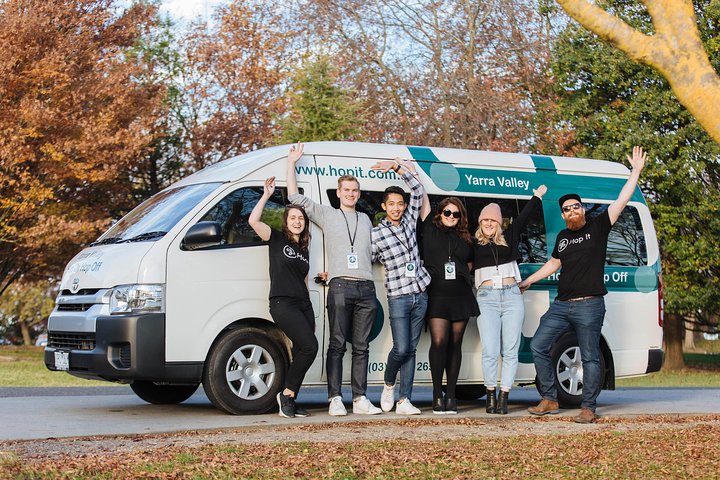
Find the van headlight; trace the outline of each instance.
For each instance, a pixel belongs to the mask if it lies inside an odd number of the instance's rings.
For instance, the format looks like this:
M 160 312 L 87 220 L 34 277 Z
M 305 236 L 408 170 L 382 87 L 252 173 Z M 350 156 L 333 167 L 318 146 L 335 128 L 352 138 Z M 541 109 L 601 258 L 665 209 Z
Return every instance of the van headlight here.
M 113 288 L 110 294 L 109 304 L 110 314 L 143 313 L 164 313 L 164 290 L 163 285 L 151 284 L 131 284 L 117 286 Z

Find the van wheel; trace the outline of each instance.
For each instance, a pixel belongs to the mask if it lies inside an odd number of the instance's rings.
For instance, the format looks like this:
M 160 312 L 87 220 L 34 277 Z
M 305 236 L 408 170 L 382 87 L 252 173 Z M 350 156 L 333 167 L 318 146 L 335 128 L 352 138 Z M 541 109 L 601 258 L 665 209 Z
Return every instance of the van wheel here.
M 582 401 L 583 373 L 583 368 L 581 358 L 581 353 L 575 333 L 569 333 L 560 338 L 553 348 L 551 354 L 552 363 L 554 366 L 555 378 L 555 382 L 558 394 L 558 400 L 561 405 L 567 407 L 577 407 L 581 405 Z M 600 370 L 605 376 L 605 362 L 604 355 L 600 354 Z M 604 378 L 601 377 L 600 384 L 604 386 Z
M 231 414 L 256 414 L 265 413 L 276 405 L 276 395 L 283 386 L 286 370 L 286 360 L 281 347 L 264 331 L 257 329 L 238 329 L 227 332 L 213 347 L 206 362 L 203 377 L 203 386 L 206 394 L 215 407 Z
M 134 393 L 143 400 L 152 404 L 177 404 L 186 400 L 192 396 L 198 388 L 199 384 L 189 385 L 172 385 L 156 384 L 150 381 L 134 381 L 130 386 Z

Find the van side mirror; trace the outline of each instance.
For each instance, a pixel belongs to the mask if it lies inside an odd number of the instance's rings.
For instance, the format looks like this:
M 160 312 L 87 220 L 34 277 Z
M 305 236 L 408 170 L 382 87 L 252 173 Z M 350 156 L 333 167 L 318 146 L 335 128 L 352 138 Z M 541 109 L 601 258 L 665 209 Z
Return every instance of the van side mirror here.
M 192 226 L 185 235 L 181 244 L 182 250 L 195 250 L 220 245 L 222 238 L 222 228 L 219 222 L 211 221 L 202 221 Z

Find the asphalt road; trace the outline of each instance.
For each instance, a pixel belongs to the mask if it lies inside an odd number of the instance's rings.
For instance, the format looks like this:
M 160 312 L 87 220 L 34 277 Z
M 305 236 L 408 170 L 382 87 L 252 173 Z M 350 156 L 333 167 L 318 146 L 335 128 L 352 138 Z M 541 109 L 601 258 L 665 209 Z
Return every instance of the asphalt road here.
M 345 417 L 328 417 L 326 391 L 322 388 L 305 388 L 301 393 L 299 402 L 313 414 L 305 419 L 282 419 L 274 412 L 262 415 L 235 416 L 224 414 L 213 407 L 201 389 L 183 404 L 169 406 L 150 405 L 136 397 L 128 387 L 55 388 L 0 388 L 0 440 L 21 440 L 102 435 L 138 434 L 229 428 L 294 423 L 318 423 L 399 418 L 394 412 L 375 416 L 349 415 Z M 603 391 L 599 398 L 598 414 L 605 416 L 652 415 L 670 414 L 679 415 L 720 413 L 720 389 L 667 389 L 627 388 L 614 391 Z M 538 403 L 539 397 L 533 386 L 513 390 L 510 397 L 510 416 L 525 416 L 527 407 Z M 431 411 L 431 392 L 429 387 L 415 387 L 413 402 L 422 409 L 424 417 L 434 417 Z M 484 418 L 484 400 L 461 402 L 459 406 L 459 416 Z M 367 394 L 374 403 L 379 404 L 380 387 L 371 387 Z M 562 410 L 561 415 L 575 415 L 577 410 Z M 345 400 L 350 398 L 349 392 L 345 392 Z

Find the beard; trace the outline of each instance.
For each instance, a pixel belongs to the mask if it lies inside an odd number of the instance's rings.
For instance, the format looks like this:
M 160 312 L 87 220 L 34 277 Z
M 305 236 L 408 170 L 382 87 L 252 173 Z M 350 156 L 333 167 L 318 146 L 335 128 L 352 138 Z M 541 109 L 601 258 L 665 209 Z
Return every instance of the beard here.
M 584 215 L 577 215 L 579 216 L 574 216 L 570 218 L 565 219 L 566 225 L 569 230 L 574 231 L 578 230 L 584 226 L 586 222 Z

